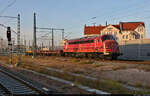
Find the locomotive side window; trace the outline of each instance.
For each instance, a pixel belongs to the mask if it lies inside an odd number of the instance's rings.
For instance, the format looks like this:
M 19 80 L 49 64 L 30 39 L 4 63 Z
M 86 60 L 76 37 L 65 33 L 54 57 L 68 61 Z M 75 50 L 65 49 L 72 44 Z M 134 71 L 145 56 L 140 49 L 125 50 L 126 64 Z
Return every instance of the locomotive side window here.
M 84 41 L 78 41 L 68 43 L 70 44 L 80 44 L 89 43 L 93 43 L 95 41 L 93 40 L 86 40 Z

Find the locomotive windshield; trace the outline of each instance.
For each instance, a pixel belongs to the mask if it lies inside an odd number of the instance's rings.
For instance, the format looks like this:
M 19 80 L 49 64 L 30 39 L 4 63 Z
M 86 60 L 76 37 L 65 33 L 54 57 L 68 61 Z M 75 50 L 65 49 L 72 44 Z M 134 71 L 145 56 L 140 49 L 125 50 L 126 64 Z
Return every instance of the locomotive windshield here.
M 109 35 L 105 35 L 102 37 L 102 41 L 109 40 L 115 40 L 115 38 L 113 36 Z

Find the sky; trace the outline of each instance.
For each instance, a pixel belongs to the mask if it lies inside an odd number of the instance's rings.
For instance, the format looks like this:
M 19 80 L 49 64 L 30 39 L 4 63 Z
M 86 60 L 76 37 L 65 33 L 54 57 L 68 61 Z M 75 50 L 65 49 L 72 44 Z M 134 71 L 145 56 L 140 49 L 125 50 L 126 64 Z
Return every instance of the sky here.
M 37 16 L 37 27 L 42 27 L 55 28 L 64 29 L 65 31 L 65 37 L 70 39 L 71 38 L 83 37 L 84 33 L 84 25 L 93 25 L 93 23 L 96 23 L 96 25 L 105 25 L 106 20 L 108 24 L 118 24 L 120 21 L 125 22 L 133 22 L 140 21 L 145 22 L 146 28 L 146 38 L 150 38 L 150 5 L 150 0 L 0 0 L 0 16 L 17 16 L 17 14 L 20 14 L 21 18 L 21 34 L 22 38 L 24 38 L 28 41 L 33 39 L 33 13 L 35 12 Z M 17 30 L 17 23 L 16 19 L 0 18 L 0 24 L 3 24 L 7 26 L 11 26 L 12 29 Z M 55 41 L 57 44 L 57 41 L 61 40 L 61 31 L 55 31 Z M 0 27 L 0 33 L 1 33 L 0 37 L 6 38 L 6 29 Z M 46 30 L 36 30 L 39 31 L 45 31 L 43 32 L 37 32 L 37 37 L 39 37 L 47 33 Z M 13 32 L 13 37 L 16 38 L 16 36 Z M 92 18 L 95 17 L 97 18 Z M 40 39 L 39 42 L 41 41 Z

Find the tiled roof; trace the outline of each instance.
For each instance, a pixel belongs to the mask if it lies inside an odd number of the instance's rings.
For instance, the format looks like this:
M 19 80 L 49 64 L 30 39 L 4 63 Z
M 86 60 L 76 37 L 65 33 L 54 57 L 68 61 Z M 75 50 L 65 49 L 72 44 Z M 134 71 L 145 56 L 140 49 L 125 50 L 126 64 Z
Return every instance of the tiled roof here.
M 89 34 L 100 34 L 100 30 L 101 30 L 107 26 L 103 26 L 99 25 L 100 26 L 85 26 L 84 29 L 84 35 Z
M 134 31 L 140 24 L 144 26 L 145 28 L 145 26 L 144 22 L 120 22 L 120 27 L 122 24 L 122 30 L 130 30 Z
M 120 30 L 120 25 L 111 25 L 113 26 Z
M 121 22 L 117 25 L 111 25 L 113 26 L 120 30 L 122 29 L 123 30 L 129 30 L 134 31 L 140 24 L 144 26 L 145 28 L 145 26 L 144 22 Z M 100 34 L 100 31 L 110 25 L 104 26 L 101 25 L 97 26 L 86 26 L 85 24 L 84 31 L 84 35 L 85 35 L 89 34 L 87 35 L 92 34 Z

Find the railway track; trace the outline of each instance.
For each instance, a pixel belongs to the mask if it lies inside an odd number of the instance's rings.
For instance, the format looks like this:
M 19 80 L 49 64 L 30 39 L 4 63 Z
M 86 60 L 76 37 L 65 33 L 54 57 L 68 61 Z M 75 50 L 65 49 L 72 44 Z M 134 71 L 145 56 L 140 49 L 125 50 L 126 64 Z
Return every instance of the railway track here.
M 1 69 L 0 70 L 0 96 L 3 95 L 1 96 L 11 95 L 9 96 L 16 95 L 23 95 L 21 94 L 25 95 L 23 94 L 28 95 L 44 95 L 44 96 L 48 94 L 42 90 L 40 90 L 40 89 L 25 81 L 17 77 L 12 74 Z
M 0 84 L 0 96 L 4 96 L 8 94 L 7 89 Z

